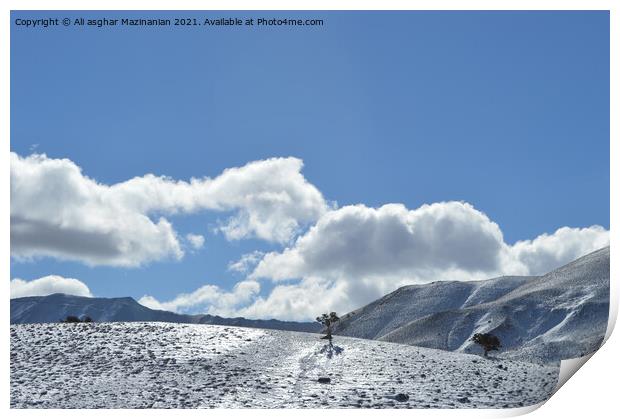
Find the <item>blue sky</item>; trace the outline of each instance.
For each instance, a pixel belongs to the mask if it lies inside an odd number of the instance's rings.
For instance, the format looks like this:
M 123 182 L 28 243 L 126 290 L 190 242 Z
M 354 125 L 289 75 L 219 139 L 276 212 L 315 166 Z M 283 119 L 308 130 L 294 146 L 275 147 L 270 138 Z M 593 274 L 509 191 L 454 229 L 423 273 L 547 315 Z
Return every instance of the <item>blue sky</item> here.
M 157 16 L 176 17 L 272 16 L 325 19 L 322 27 L 285 28 L 66 28 L 28 29 L 11 25 L 11 150 L 24 158 L 34 152 L 71 160 L 89 177 L 107 186 L 149 173 L 179 180 L 219 176 L 223 170 L 272 157 L 294 156 L 304 161 L 303 177 L 340 208 L 359 203 L 373 209 L 387 203 L 402 203 L 408 209 L 443 201 L 466 201 L 499 225 L 508 246 L 565 227 L 609 226 L 609 14 L 605 12 L 312 12 L 121 12 L 12 12 L 12 18 Z M 165 215 L 179 234 L 195 233 L 205 236 L 204 248 L 186 252 L 181 260 L 157 260 L 140 267 L 95 266 L 47 257 L 11 261 L 11 277 L 30 280 L 52 274 L 82 280 L 95 296 L 153 296 L 161 302 L 209 283 L 229 291 L 244 275 L 227 270 L 228 263 L 251 251 L 281 252 L 286 245 L 255 238 L 232 240 L 212 230 L 231 214 L 224 212 L 203 211 L 190 214 Z M 277 282 L 261 281 L 261 296 L 267 296 Z

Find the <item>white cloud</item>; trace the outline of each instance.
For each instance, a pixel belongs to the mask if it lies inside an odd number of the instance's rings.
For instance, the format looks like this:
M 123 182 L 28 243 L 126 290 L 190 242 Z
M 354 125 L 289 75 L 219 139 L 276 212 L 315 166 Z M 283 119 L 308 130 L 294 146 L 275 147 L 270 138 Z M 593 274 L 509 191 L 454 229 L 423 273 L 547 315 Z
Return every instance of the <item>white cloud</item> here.
M 290 240 L 302 224 L 314 222 L 329 208 L 318 189 L 308 182 L 301 173 L 304 163 L 298 158 L 275 158 L 252 162 L 240 168 L 229 168 L 216 178 L 191 179 L 190 182 L 176 181 L 169 178 L 151 175 L 135 178 L 111 187 L 114 197 L 128 206 L 144 213 L 149 213 L 155 211 L 173 213 L 180 211 L 187 212 L 195 212 L 200 210 L 235 211 L 237 213 L 221 226 L 220 230 L 231 240 L 252 237 L 274 242 L 284 243 Z
M 39 153 L 23 158 L 11 152 L 11 255 L 18 259 L 46 256 L 82 262 L 91 265 L 136 266 L 164 258 L 181 259 L 184 253 L 177 234 L 172 225 L 163 215 L 181 212 L 192 213 L 205 210 L 233 212 L 233 216 L 219 228 L 230 240 L 252 237 L 282 243 L 286 242 L 305 224 L 315 221 L 328 207 L 319 191 L 300 174 L 303 162 L 295 158 L 277 158 L 253 162 L 239 168 L 228 169 L 216 178 L 192 179 L 188 182 L 149 174 L 112 185 L 101 184 L 83 174 L 79 166 L 67 159 L 53 159 Z
M 374 209 L 363 205 L 347 206 L 327 213 L 304 235 L 298 238 L 294 245 L 281 252 L 272 252 L 265 255 L 251 275 L 252 278 L 266 278 L 277 280 L 314 276 L 333 278 L 384 278 L 407 279 L 424 282 L 446 279 L 441 274 L 462 272 L 475 279 L 495 274 L 516 274 L 531 275 L 542 274 L 587 253 L 607 245 L 609 241 L 609 232 L 600 226 L 578 229 L 564 227 L 551 234 L 544 234 L 532 240 L 518 242 L 512 246 L 504 242 L 503 235 L 498 225 L 468 203 L 460 202 L 441 202 L 411 210 L 399 204 L 390 204 Z
M 249 272 L 262 258 L 264 255 L 264 253 L 260 251 L 254 251 L 250 253 L 243 254 L 239 260 L 229 263 L 227 270 L 245 274 Z
M 28 281 L 17 278 L 10 280 L 10 298 L 17 298 L 29 296 L 43 296 L 57 293 L 61 293 L 80 296 L 93 297 L 87 285 L 77 279 L 69 278 L 65 278 L 61 276 L 54 275 L 50 275 L 34 280 Z
M 285 320 L 306 321 L 314 319 L 320 313 L 336 310 L 340 313 L 348 312 L 356 308 L 356 299 L 357 295 L 354 290 L 349 288 L 351 284 L 345 281 L 333 281 L 321 278 L 312 277 L 303 279 L 299 283 L 286 285 L 277 285 L 266 298 L 258 297 L 251 304 L 236 310 L 235 314 L 246 318 L 263 319 L 277 318 Z
M 504 245 L 501 229 L 484 214 L 465 202 L 444 202 L 424 206 L 412 211 L 399 204 L 389 204 L 376 209 L 360 205 L 344 207 L 326 214 L 304 235 L 299 238 L 294 245 L 280 253 L 274 252 L 266 255 L 251 275 L 256 278 L 264 277 L 276 280 L 320 275 L 334 278 L 343 277 L 378 277 L 391 276 L 422 278 L 439 270 L 463 270 L 469 272 L 493 272 L 499 270 Z
M 579 257 L 601 248 L 609 245 L 609 231 L 597 225 L 586 228 L 576 228 L 562 227 L 552 234 L 543 234 L 532 240 L 519 241 L 510 247 L 510 256 L 523 266 L 522 270 L 532 275 L 543 274 L 572 261 Z
M 153 309 L 165 310 L 176 312 L 197 312 L 211 314 L 218 314 L 224 316 L 230 316 L 234 314 L 239 307 L 244 304 L 248 304 L 260 291 L 260 284 L 255 281 L 248 280 L 237 283 L 231 292 L 227 292 L 214 285 L 206 285 L 199 288 L 193 292 L 179 295 L 172 300 L 164 302 L 159 301 L 153 297 L 148 295 L 143 296 L 139 301 L 139 303 Z
M 186 235 L 186 238 L 190 244 L 193 249 L 197 250 L 203 248 L 205 240 L 204 236 L 196 234 L 190 233 Z

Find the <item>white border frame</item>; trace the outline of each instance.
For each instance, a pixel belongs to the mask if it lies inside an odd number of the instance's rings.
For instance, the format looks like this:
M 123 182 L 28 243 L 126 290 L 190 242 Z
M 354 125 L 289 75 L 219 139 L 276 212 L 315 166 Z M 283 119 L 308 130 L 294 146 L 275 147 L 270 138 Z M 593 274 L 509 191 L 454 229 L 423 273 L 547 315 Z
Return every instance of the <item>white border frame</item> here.
M 10 203 L 9 143 L 10 133 L 10 10 L 17 10 L 610 10 L 610 145 L 610 220 L 611 242 L 616 243 L 617 232 L 612 228 L 620 211 L 618 203 L 618 144 L 618 125 L 617 121 L 619 92 L 618 81 L 619 68 L 618 61 L 618 2 L 603 0 L 582 1 L 578 0 L 555 1 L 551 0 L 494 1 L 486 0 L 466 1 L 460 0 L 385 0 L 379 1 L 323 0 L 290 2 L 279 0 L 238 0 L 234 1 L 214 0 L 209 1 L 187 0 L 170 1 L 156 0 L 147 2 L 136 0 L 94 0 L 87 3 L 74 0 L 57 0 L 53 2 L 40 0 L 26 1 L 4 0 L 1 6 L 4 13 L 0 25 L 0 91 L 2 95 L 0 103 L 0 127 L 4 143 L 0 150 L 1 175 L 0 182 L 0 226 L 1 231 L 0 248 L 5 262 L 10 260 Z M 323 417 L 369 417 L 378 415 L 400 417 L 449 417 L 470 418 L 515 416 L 534 410 L 533 417 L 609 417 L 609 412 L 617 410 L 615 402 L 618 374 L 618 360 L 615 355 L 619 351 L 620 343 L 617 336 L 611 336 L 601 350 L 597 352 L 581 371 L 555 394 L 541 409 L 535 410 L 538 406 L 519 409 L 487 410 L 379 410 L 357 409 L 348 410 L 332 409 L 319 411 L 312 409 L 296 409 L 294 414 L 300 418 Z M 0 331 L 5 343 L 0 350 L 4 361 L 0 363 L 4 376 L 1 394 L 2 406 L 11 417 L 40 417 L 44 415 L 56 418 L 107 417 L 111 415 L 131 415 L 137 418 L 148 418 L 178 415 L 189 417 L 223 417 L 236 416 L 245 417 L 268 416 L 272 418 L 286 418 L 293 414 L 292 410 L 242 410 L 216 409 L 207 411 L 199 410 L 31 410 L 9 409 L 9 304 L 5 305 Z M 610 323 L 607 334 L 608 339 L 615 324 L 618 309 L 617 248 L 611 245 L 611 296 Z M 10 264 L 5 267 L 5 302 L 9 294 Z M 576 372 L 574 364 L 570 369 Z

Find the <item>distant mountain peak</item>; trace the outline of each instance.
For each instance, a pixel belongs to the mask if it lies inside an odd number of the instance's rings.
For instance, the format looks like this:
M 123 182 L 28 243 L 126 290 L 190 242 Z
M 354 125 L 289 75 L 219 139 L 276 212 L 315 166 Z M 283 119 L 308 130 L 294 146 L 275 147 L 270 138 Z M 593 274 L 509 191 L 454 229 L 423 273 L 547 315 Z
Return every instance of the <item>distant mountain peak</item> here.
M 133 297 L 87 297 L 57 293 L 44 296 L 34 296 L 11 299 L 11 324 L 30 323 L 47 323 L 56 322 L 70 315 L 81 317 L 88 316 L 96 322 L 120 322 L 153 321 L 202 324 L 227 325 L 271 329 L 311 332 L 319 332 L 321 327 L 318 323 L 293 322 L 274 320 L 255 320 L 239 317 L 231 319 L 207 314 L 187 315 L 161 310 L 154 310 L 139 304 Z

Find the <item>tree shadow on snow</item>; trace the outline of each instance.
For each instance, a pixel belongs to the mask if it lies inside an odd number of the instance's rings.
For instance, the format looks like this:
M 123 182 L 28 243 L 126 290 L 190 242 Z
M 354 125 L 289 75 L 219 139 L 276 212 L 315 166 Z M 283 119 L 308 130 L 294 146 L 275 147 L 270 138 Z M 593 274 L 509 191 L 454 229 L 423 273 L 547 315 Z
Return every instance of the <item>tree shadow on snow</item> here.
M 344 350 L 343 348 L 336 345 L 334 345 L 330 342 L 331 343 L 326 344 L 321 348 L 320 353 L 325 355 L 330 359 L 335 355 L 340 355 Z

